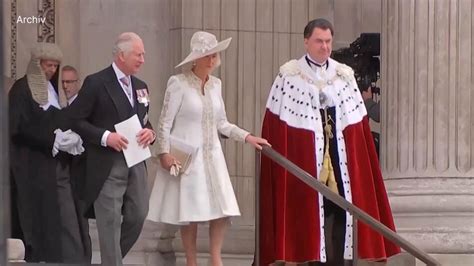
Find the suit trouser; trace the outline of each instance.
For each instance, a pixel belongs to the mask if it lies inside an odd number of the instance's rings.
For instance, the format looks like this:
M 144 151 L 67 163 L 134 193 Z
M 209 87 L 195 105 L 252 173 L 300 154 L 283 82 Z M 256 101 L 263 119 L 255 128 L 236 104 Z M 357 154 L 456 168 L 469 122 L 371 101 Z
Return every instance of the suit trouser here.
M 80 223 L 83 219 L 78 214 L 78 207 L 71 188 L 70 178 L 69 165 L 58 162 L 56 170 L 57 176 L 57 187 L 60 218 L 61 226 L 60 230 L 62 249 L 62 261 L 66 263 L 82 263 L 86 262 Z
M 138 238 L 141 232 L 145 218 L 148 212 L 148 200 L 146 188 L 146 168 L 143 162 L 128 168 L 122 155 L 114 161 L 114 162 L 111 170 L 94 204 L 99 240 L 102 265 L 119 266 L 123 265 L 122 258 L 126 255 Z
M 88 218 L 87 218 L 83 215 L 86 211 L 85 210 L 85 203 L 82 201 L 76 196 L 75 201 L 76 199 L 77 215 L 79 220 L 79 224 L 81 235 L 82 242 L 84 250 L 84 255 L 85 263 L 90 264 L 92 260 L 92 245 L 90 236 L 89 231 L 89 223 Z
M 346 215 L 345 211 L 333 204 L 332 208 L 334 208 L 331 212 L 325 213 L 324 229 L 326 245 L 326 249 L 327 263 L 322 263 L 318 262 L 308 264 L 311 265 L 338 266 L 347 266 L 352 265 L 352 261 L 346 260 L 343 259 L 344 253 L 345 238 L 346 222 Z M 325 206 L 327 205 L 325 201 Z

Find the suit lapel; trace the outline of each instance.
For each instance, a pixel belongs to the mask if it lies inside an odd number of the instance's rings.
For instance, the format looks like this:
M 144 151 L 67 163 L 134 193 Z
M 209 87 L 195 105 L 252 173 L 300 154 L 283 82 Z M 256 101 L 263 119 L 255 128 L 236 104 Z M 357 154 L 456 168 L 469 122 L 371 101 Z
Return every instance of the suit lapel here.
M 122 121 L 130 117 L 130 115 L 132 108 L 122 88 L 117 79 L 114 71 L 111 65 L 110 67 L 105 80 L 105 87 L 107 92 L 111 98 L 117 111 L 120 120 Z

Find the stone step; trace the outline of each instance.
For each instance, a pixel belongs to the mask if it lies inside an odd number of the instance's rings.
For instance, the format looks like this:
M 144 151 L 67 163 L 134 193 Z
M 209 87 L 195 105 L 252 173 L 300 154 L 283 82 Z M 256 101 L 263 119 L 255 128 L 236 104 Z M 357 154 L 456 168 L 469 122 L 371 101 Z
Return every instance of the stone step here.
M 474 254 L 429 254 L 432 256 L 440 263 L 444 266 L 470 266 L 474 265 Z M 418 260 L 416 260 L 416 266 L 420 266 L 425 265 L 425 264 Z
M 24 260 L 25 252 L 25 248 L 23 242 L 19 239 L 13 239 L 9 238 L 8 240 L 7 238 L 7 257 L 8 261 L 13 262 L 23 262 Z
M 57 263 L 36 263 L 18 262 L 10 262 L 9 265 L 13 265 L 18 266 L 22 265 L 33 266 L 84 266 L 84 264 L 75 264 Z M 142 264 L 123 264 L 123 266 L 145 266 Z M 97 265 L 98 266 L 102 265 L 100 264 L 88 264 L 92 266 L 93 266 Z
M 386 262 L 378 262 L 358 261 L 357 265 L 353 266 L 418 266 L 415 261 L 414 257 L 407 253 L 403 253 L 392 257 Z M 224 265 L 229 266 L 235 266 L 252 265 L 253 255 L 240 255 L 223 254 L 223 259 Z M 207 265 L 209 256 L 208 254 L 198 253 L 198 265 Z M 176 253 L 176 266 L 185 266 L 185 258 L 183 253 Z M 309 266 L 309 264 L 299 264 L 299 266 Z M 284 264 L 278 264 L 278 266 L 284 266 Z M 174 264 L 169 264 L 168 266 L 174 266 Z

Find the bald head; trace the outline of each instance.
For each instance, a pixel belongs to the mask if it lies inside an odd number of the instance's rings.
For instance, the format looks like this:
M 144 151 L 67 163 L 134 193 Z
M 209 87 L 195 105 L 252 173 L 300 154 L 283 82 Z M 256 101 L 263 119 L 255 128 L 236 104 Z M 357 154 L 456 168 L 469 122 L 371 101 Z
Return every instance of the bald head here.
M 115 44 L 113 54 L 114 52 L 114 61 L 117 66 L 124 74 L 129 75 L 133 75 L 137 73 L 144 62 L 144 56 L 145 52 L 143 42 L 141 38 L 135 33 L 131 32 L 127 32 L 120 34 Z

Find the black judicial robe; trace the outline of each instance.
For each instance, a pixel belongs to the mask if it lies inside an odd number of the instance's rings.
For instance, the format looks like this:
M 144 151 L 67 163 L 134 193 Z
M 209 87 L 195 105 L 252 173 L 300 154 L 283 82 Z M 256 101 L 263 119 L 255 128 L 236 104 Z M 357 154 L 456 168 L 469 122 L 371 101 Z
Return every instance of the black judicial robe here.
M 9 92 L 9 116 L 10 138 L 10 174 L 16 188 L 16 197 L 12 199 L 12 206 L 18 207 L 18 213 L 23 234 L 23 238 L 26 248 L 26 261 L 36 261 L 61 262 L 61 243 L 58 231 L 60 225 L 56 183 L 56 160 L 52 155 L 52 149 L 55 137 L 54 130 L 59 128 L 59 110 L 51 106 L 45 111 L 34 100 L 27 82 L 27 77 L 25 76 L 16 81 Z

